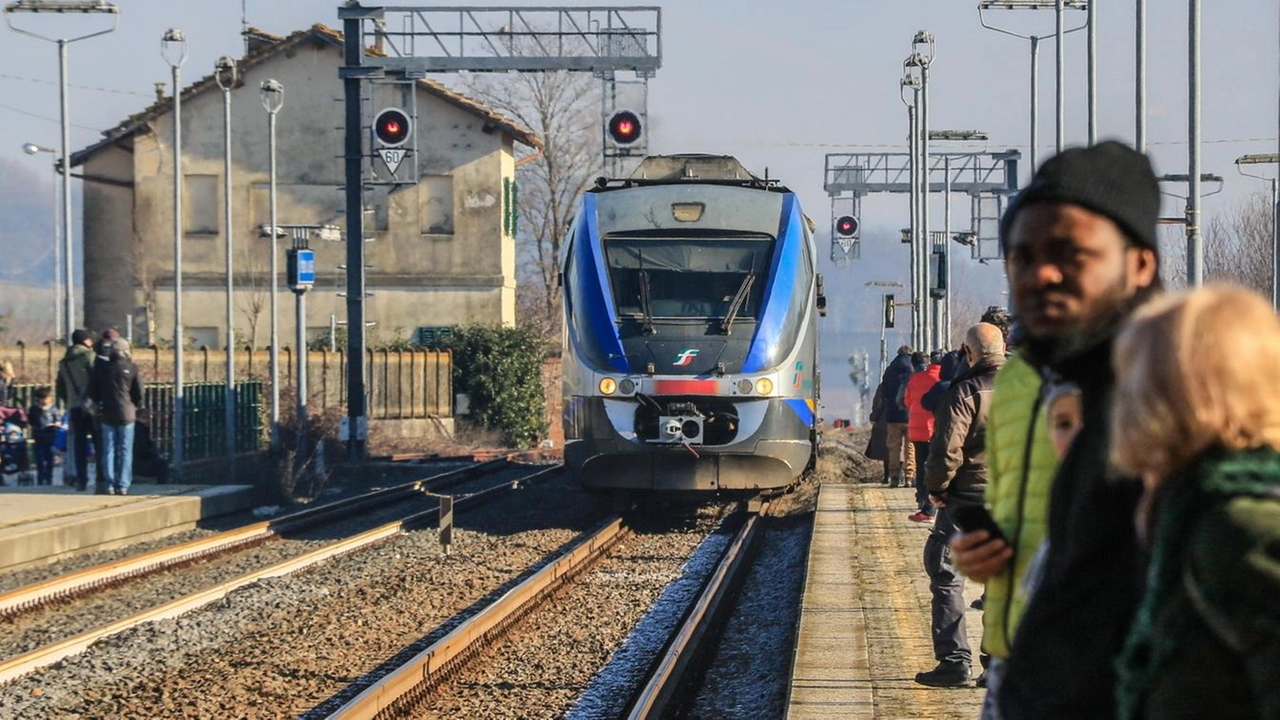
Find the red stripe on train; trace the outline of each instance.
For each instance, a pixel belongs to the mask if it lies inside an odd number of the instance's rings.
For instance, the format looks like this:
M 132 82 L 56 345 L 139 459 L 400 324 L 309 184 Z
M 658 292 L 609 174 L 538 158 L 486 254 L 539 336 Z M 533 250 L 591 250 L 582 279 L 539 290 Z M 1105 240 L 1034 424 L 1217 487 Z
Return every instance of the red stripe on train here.
M 711 395 L 720 394 L 719 381 L 712 379 L 708 380 L 655 380 L 655 394 L 664 395 Z

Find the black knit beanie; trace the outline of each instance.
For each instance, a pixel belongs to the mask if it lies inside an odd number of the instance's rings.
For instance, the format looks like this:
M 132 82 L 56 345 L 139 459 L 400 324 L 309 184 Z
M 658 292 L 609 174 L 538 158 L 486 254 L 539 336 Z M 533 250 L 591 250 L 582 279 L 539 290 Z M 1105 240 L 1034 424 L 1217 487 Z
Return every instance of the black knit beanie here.
M 1160 195 L 1157 181 L 1149 157 L 1119 142 L 1105 141 L 1089 147 L 1067 149 L 1043 163 L 1030 182 L 1011 202 L 1001 221 L 1000 234 L 1002 246 L 1007 252 L 1010 231 L 1014 218 L 1021 209 L 1040 202 L 1054 202 L 1075 204 L 1112 219 L 1134 244 L 1158 252 L 1156 229 L 1159 215 Z

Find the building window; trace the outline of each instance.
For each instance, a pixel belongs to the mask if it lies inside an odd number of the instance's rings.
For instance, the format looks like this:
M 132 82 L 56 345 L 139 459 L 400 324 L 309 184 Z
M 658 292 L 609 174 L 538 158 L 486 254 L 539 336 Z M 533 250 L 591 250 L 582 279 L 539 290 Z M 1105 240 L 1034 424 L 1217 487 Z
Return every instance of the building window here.
M 195 175 L 189 174 L 184 177 L 184 230 L 186 234 L 216 235 L 219 231 L 218 213 L 219 203 L 217 182 L 218 177 L 214 175 Z
M 420 233 L 426 235 L 452 235 L 454 231 L 454 205 L 453 182 L 451 176 L 422 176 L 418 184 L 420 216 Z

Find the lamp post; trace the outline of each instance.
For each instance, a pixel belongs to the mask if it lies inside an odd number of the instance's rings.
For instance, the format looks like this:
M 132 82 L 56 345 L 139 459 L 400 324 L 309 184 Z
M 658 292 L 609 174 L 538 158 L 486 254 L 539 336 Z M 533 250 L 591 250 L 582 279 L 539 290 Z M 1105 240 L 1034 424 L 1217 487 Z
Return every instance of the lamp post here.
M 70 132 L 67 59 L 69 44 L 112 32 L 118 27 L 120 10 L 117 6 L 104 0 L 15 0 L 4 7 L 6 23 L 14 32 L 57 44 L 59 56 L 59 73 L 61 141 L 60 158 L 70 158 Z M 112 16 L 112 26 L 107 29 L 71 38 L 53 38 L 16 27 L 11 16 L 17 13 L 51 13 L 108 14 Z M 72 249 L 72 213 L 69 163 L 64 161 L 62 165 L 62 251 L 63 269 L 66 279 L 63 296 L 63 320 L 66 326 L 61 329 L 66 345 L 70 347 L 76 321 L 74 299 L 74 267 Z
M 904 64 L 904 75 L 900 82 L 900 95 L 908 110 L 909 132 L 909 160 L 910 191 L 909 195 L 910 215 L 909 233 L 910 255 L 910 287 L 912 326 L 912 345 L 918 347 L 923 340 L 921 290 L 923 280 L 920 275 L 921 266 L 919 256 L 922 243 L 919 236 L 919 205 L 921 162 L 919 151 L 920 138 L 919 127 L 919 107 L 921 84 L 919 76 L 911 70 L 920 68 L 910 56 Z M 908 89 L 912 92 L 909 101 L 906 93 Z
M 1146 52 L 1146 33 L 1147 15 L 1146 0 L 1136 0 L 1135 38 L 1136 42 L 1135 73 L 1135 148 L 1140 152 L 1145 152 L 1146 140 L 1146 65 L 1147 61 Z
M 921 169 L 919 176 L 921 191 L 918 208 L 920 224 L 921 247 L 919 251 L 920 271 L 922 287 L 919 297 L 923 304 L 924 332 L 920 349 L 927 351 L 923 344 L 928 343 L 938 348 L 936 330 L 940 320 L 931 309 L 932 304 L 928 302 L 930 294 L 930 257 L 929 206 L 931 163 L 929 148 L 929 85 L 930 67 L 936 55 L 934 35 L 922 29 L 912 39 L 912 56 L 920 67 L 921 79 L 919 118 L 919 153 L 921 160 Z
M 34 143 L 25 143 L 23 147 L 24 152 L 29 155 L 45 152 L 54 155 L 53 170 L 53 235 L 55 295 L 54 306 L 54 335 L 56 340 L 57 336 L 64 331 L 62 316 L 62 276 L 63 270 L 60 260 L 61 254 L 60 243 L 61 239 L 60 220 L 61 213 L 58 201 L 58 176 L 62 162 L 62 156 L 56 149 L 44 147 Z
M 173 431 L 174 450 L 172 459 L 175 481 L 180 482 L 182 477 L 185 433 L 184 419 L 184 336 L 182 320 L 182 238 L 183 222 L 182 191 L 183 179 L 181 169 L 182 152 L 181 103 L 181 68 L 187 57 L 186 39 L 181 30 L 170 28 L 162 37 L 161 54 L 171 68 L 174 106 L 173 119 L 173 177 L 174 283 L 174 358 L 175 365 Z
M 1270 207 L 1272 215 L 1272 243 L 1273 263 L 1271 283 L 1271 297 L 1273 305 L 1280 312 L 1280 190 L 1278 178 L 1246 172 L 1243 167 L 1254 165 L 1280 165 L 1280 155 L 1274 153 L 1245 155 L 1234 160 L 1240 175 L 1268 181 L 1270 189 Z
M 1057 38 L 1084 29 L 1086 24 L 1066 30 L 1062 30 L 1060 23 L 1056 32 L 1048 35 L 1033 35 L 1020 33 L 988 23 L 983 11 L 994 10 L 1028 10 L 1057 9 L 1060 1 L 1064 9 L 1082 10 L 1087 8 L 1087 0 L 985 0 L 978 5 L 979 23 L 985 28 L 999 33 L 1029 41 L 1031 50 L 1030 93 L 1030 147 L 1029 158 L 1032 174 L 1037 169 L 1039 42 L 1044 39 Z M 1059 100 L 1057 110 L 1057 147 L 1061 151 L 1063 120 L 1062 113 L 1064 104 Z M 1062 60 L 1059 56 L 1059 72 L 1062 73 Z M 1061 79 L 1059 79 L 1059 95 L 1061 95 Z
M 236 65 L 234 59 L 228 56 L 222 56 L 215 62 L 215 79 L 223 94 L 224 126 L 224 212 L 226 295 L 225 301 L 226 337 L 225 438 L 229 472 L 233 480 L 235 476 L 236 438 L 235 416 L 236 412 L 234 302 L 233 250 L 234 246 L 232 200 L 233 196 L 231 142 L 231 92 L 238 80 Z
M 270 412 L 270 443 L 272 450 L 279 447 L 280 391 L 278 317 L 278 262 L 276 242 L 278 236 L 276 190 L 276 117 L 284 102 L 284 87 L 273 78 L 262 82 L 260 89 L 261 101 L 268 114 L 269 138 L 269 204 L 270 208 L 269 233 L 271 258 L 269 266 L 270 278 L 269 293 L 271 337 L 270 342 L 270 379 L 271 387 Z

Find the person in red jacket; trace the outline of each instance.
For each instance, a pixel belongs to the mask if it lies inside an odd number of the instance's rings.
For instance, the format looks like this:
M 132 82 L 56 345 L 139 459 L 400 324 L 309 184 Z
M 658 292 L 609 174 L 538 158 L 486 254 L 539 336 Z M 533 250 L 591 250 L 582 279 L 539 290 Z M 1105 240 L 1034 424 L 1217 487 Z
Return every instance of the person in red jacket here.
M 929 501 L 924 479 L 924 467 L 929 455 L 929 445 L 934 433 L 935 416 L 933 412 L 922 407 L 922 398 L 940 382 L 942 369 L 942 354 L 938 351 L 928 358 L 922 353 L 918 352 L 913 355 L 912 361 L 919 370 L 912 375 L 905 386 L 902 403 L 908 414 L 908 440 L 914 444 L 917 470 L 914 481 L 918 511 L 907 518 L 916 522 L 931 522 L 936 510 Z

